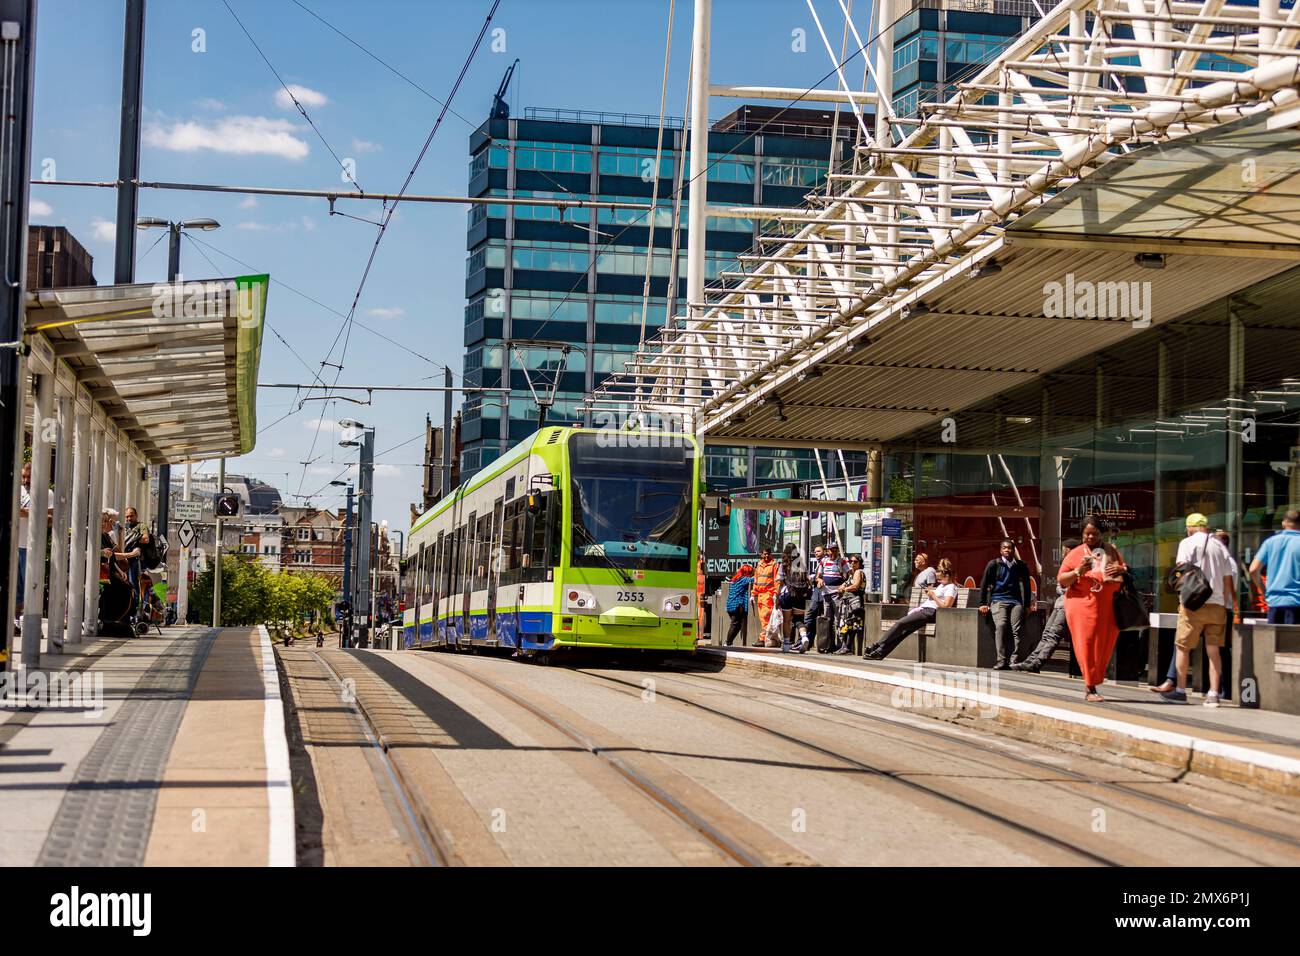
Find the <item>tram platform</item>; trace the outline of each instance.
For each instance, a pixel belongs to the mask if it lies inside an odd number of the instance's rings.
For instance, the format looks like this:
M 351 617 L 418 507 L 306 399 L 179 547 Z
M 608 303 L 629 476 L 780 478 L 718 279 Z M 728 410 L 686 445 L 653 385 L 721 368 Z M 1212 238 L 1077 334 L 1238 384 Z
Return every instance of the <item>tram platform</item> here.
M 294 814 L 280 688 L 273 651 L 265 629 L 174 626 L 146 638 L 98 640 L 43 657 L 41 672 L 7 672 L 0 718 L 0 866 L 82 866 L 295 865 Z
M 1240 707 L 1227 701 L 1217 708 L 1202 707 L 1200 694 L 1189 694 L 1190 704 L 1167 704 L 1141 684 L 1109 682 L 1101 687 L 1105 703 L 1085 703 L 1081 681 L 1056 673 L 1031 674 L 901 661 L 865 661 L 853 655 L 796 654 L 774 648 L 700 646 L 701 662 L 713 661 L 727 668 L 752 669 L 813 684 L 864 691 L 869 699 L 886 701 L 899 709 L 964 723 L 971 728 L 1073 747 L 1119 762 L 1132 759 L 1164 766 L 1173 774 L 1191 773 L 1300 798 L 1300 716 Z

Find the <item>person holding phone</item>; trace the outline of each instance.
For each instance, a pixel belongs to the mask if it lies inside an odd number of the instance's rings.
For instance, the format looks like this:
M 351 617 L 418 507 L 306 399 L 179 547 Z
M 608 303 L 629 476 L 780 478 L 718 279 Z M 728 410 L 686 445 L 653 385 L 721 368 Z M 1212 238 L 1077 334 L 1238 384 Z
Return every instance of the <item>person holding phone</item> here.
M 1104 699 L 1097 689 L 1103 681 L 1119 635 L 1113 607 L 1114 594 L 1119 589 L 1126 566 L 1118 550 L 1105 541 L 1105 528 L 1101 519 L 1094 516 L 1085 520 L 1082 530 L 1083 543 L 1065 555 L 1058 576 L 1058 584 L 1066 591 L 1065 612 L 1073 647 L 1085 684 L 1085 701 L 1101 703 Z
M 958 593 L 957 585 L 953 582 L 953 568 L 950 560 L 945 558 L 939 561 L 936 570 L 937 584 L 923 588 L 921 603 L 918 607 L 893 625 L 883 640 L 866 648 L 862 658 L 870 660 L 882 660 L 909 635 L 933 622 L 939 608 L 949 608 L 955 605 Z

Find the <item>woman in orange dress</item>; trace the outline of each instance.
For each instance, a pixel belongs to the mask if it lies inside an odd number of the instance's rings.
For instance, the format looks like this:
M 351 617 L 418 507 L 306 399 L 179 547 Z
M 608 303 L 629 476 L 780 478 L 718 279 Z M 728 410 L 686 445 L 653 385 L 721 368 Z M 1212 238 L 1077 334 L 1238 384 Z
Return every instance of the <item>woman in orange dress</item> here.
M 759 637 L 758 646 L 767 646 L 764 638 L 775 603 L 777 563 L 774 559 L 770 548 L 765 547 L 760 550 L 760 559 L 755 570 L 753 593 L 759 616 Z
M 1126 567 L 1118 550 L 1104 540 L 1105 530 L 1099 518 L 1086 519 L 1082 529 L 1083 543 L 1069 552 L 1064 558 L 1058 576 L 1058 583 L 1065 591 L 1065 612 L 1074 650 L 1085 684 L 1085 699 L 1091 703 L 1105 700 L 1096 688 L 1102 683 L 1120 631 L 1114 617 L 1113 600 L 1122 580 L 1122 574 Z

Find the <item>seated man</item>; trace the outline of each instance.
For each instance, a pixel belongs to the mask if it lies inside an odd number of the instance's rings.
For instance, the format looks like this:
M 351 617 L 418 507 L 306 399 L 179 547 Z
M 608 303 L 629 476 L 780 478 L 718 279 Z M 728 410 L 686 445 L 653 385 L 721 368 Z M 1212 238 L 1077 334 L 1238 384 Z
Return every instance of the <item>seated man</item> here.
M 953 571 L 951 561 L 945 558 L 940 560 L 936 569 L 938 583 L 936 587 L 923 588 L 923 599 L 919 607 L 895 623 L 882 641 L 868 647 L 863 655 L 864 659 L 882 660 L 910 634 L 923 628 L 934 621 L 938 608 L 949 608 L 955 605 L 958 591 L 957 587 L 952 581 Z
M 1070 632 L 1065 616 L 1065 595 L 1063 590 L 1057 597 L 1044 625 L 1039 643 L 1026 659 L 1010 665 L 1010 670 L 1038 673 L 1046 661 L 1050 658 L 1061 643 L 1070 641 Z

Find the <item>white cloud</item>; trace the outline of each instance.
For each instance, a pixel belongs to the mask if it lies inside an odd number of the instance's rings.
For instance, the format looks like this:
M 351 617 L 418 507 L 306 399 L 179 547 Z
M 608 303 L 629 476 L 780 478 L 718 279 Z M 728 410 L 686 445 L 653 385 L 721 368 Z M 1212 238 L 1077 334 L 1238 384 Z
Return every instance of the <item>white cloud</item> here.
M 258 207 L 258 202 L 256 198 L 252 196 L 248 196 L 240 201 L 239 208 L 246 209 Z
M 403 308 L 388 308 L 378 307 L 367 310 L 367 314 L 374 317 L 385 319 L 390 319 L 397 318 L 405 314 Z
M 389 477 L 397 477 L 401 475 L 402 471 L 400 467 L 395 465 L 379 463 L 374 466 L 374 472 L 376 476 Z
M 300 223 L 303 230 L 307 232 L 315 231 L 316 226 L 316 222 L 307 216 L 303 215 L 300 219 Z
M 95 240 L 110 243 L 115 241 L 115 224 L 98 217 L 92 220 L 91 225 L 92 235 Z
M 288 84 L 288 89 L 282 88 L 275 93 L 275 104 L 283 109 L 294 109 L 293 97 L 305 107 L 318 107 L 327 105 L 329 101 L 325 94 L 298 84 Z
M 269 458 L 280 458 L 285 456 L 286 450 L 280 447 L 274 447 L 267 453 Z
M 47 217 L 53 215 L 53 208 L 47 203 L 38 199 L 31 199 L 29 203 L 29 215 L 34 216 L 43 216 Z
M 223 102 L 214 98 L 207 97 L 195 100 L 195 104 L 198 108 L 211 111 L 222 111 L 226 108 Z
M 144 141 L 148 145 L 176 152 L 193 152 L 204 150 L 241 155 L 272 155 L 296 161 L 304 159 L 310 152 L 308 143 L 297 135 L 297 128 L 287 120 L 253 116 L 234 116 L 217 119 L 209 123 L 197 120 L 172 122 L 169 127 L 154 122 L 144 130 Z
M 236 228 L 241 230 L 250 231 L 270 231 L 276 228 L 268 224 L 254 221 L 245 221 L 237 224 Z
M 377 152 L 382 150 L 382 146 L 377 143 L 357 138 L 353 138 L 351 142 L 353 151 L 360 154 L 365 153 Z

